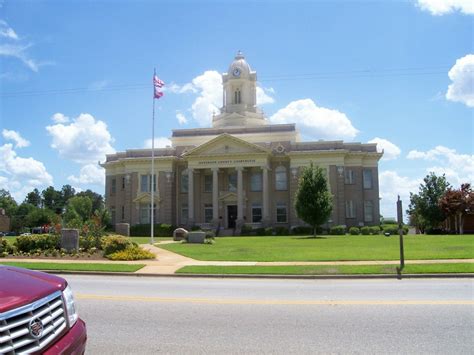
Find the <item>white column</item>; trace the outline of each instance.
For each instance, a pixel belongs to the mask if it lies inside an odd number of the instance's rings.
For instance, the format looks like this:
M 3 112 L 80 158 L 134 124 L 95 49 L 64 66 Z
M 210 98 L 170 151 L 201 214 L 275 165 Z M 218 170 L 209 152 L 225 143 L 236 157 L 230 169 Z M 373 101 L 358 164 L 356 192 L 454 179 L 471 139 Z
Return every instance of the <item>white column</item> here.
M 190 168 L 188 168 L 188 223 L 193 225 L 194 221 L 194 170 Z
M 243 169 L 242 167 L 238 167 L 236 168 L 237 172 L 237 220 L 243 220 L 243 177 L 242 173 Z
M 263 202 L 262 200 L 263 214 L 262 218 L 265 222 L 269 221 L 269 199 L 268 178 L 268 168 L 266 167 L 262 167 L 263 175 L 262 173 L 263 187 L 262 192 Z
M 213 220 L 216 221 L 218 220 L 219 216 L 218 195 L 218 168 L 213 168 L 212 170 L 213 174 L 212 187 L 212 194 L 213 214 Z

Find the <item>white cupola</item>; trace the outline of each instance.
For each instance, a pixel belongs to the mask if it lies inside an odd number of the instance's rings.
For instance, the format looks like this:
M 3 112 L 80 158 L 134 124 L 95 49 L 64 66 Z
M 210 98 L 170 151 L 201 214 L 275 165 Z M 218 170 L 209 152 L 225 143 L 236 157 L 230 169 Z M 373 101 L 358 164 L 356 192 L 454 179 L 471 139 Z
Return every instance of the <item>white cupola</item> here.
M 219 115 L 213 117 L 213 127 L 232 126 L 251 126 L 264 125 L 267 123 L 262 112 L 258 109 L 256 101 L 256 89 L 257 75 L 255 71 L 252 71 L 242 52 L 240 50 L 235 57 L 234 61 L 230 65 L 227 73 L 222 74 L 223 86 L 223 106 Z

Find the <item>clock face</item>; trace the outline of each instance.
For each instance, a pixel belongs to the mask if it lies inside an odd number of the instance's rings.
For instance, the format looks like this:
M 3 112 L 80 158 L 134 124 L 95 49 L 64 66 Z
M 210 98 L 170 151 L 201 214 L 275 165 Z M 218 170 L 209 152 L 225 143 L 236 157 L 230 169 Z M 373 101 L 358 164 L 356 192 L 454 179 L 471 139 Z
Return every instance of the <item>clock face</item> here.
M 235 77 L 239 77 L 241 73 L 240 69 L 238 68 L 234 68 L 233 73 L 233 74 Z

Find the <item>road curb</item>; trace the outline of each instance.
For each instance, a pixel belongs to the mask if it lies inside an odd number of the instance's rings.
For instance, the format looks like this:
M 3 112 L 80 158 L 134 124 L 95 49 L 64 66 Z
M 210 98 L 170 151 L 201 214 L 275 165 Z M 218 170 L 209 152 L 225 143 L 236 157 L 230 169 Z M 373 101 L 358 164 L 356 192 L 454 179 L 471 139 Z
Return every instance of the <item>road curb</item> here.
M 276 275 L 254 274 L 152 274 L 121 272 L 103 272 L 81 271 L 68 271 L 46 270 L 38 270 L 52 274 L 75 275 L 108 276 L 156 277 L 192 278 L 228 278 L 251 279 L 308 279 L 334 280 L 367 279 L 397 279 L 400 277 L 395 274 L 378 274 L 356 275 Z M 443 279 L 452 278 L 474 278 L 474 273 L 454 273 L 452 274 L 402 274 L 401 279 L 437 278 Z

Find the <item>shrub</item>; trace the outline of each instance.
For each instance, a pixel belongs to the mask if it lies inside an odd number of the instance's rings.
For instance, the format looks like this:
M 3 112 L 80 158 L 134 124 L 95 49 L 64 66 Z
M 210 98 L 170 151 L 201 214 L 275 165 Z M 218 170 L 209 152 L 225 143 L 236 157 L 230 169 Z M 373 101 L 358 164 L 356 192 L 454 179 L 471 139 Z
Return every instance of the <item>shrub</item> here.
M 284 236 L 289 235 L 289 231 L 288 228 L 282 226 L 274 227 L 275 235 L 280 236 Z
M 154 237 L 172 237 L 175 226 L 169 225 L 171 224 L 167 224 L 161 223 L 163 224 L 154 224 Z M 149 236 L 151 233 L 150 224 L 137 224 L 130 227 L 130 236 Z
M 378 226 L 371 226 L 370 229 L 371 234 L 374 235 L 378 235 L 380 232 L 380 227 Z
M 389 233 L 392 235 L 397 235 L 398 233 L 398 226 L 396 225 L 382 225 L 383 233 Z M 405 234 L 405 236 L 408 232 L 408 228 L 407 226 L 403 226 L 402 228 L 403 230 L 403 234 Z
M 0 237 L 0 257 L 8 255 L 8 251 L 7 250 L 8 246 L 8 242 L 4 239 Z
M 360 231 L 358 227 L 352 227 L 349 229 L 349 233 L 352 235 L 359 235 L 360 233 Z
M 292 228 L 291 232 L 295 235 L 306 235 L 313 234 L 313 232 L 312 227 L 306 226 L 298 226 L 293 228 Z
M 252 235 L 253 229 L 250 225 L 244 224 L 241 229 L 241 236 L 248 236 Z
M 329 231 L 331 235 L 345 235 L 346 231 L 346 227 L 343 225 L 338 225 L 330 228 L 330 231 Z
M 35 251 L 39 249 L 43 250 L 54 249 L 60 249 L 60 236 L 51 234 L 40 234 L 42 235 L 37 235 L 21 236 L 17 237 L 15 241 L 15 245 L 18 251 L 23 252 L 30 252 Z
M 105 256 L 111 260 L 120 260 L 124 261 L 135 260 L 152 259 L 156 257 L 154 254 L 137 246 L 133 245 L 126 248 L 126 249 L 114 252 Z
M 256 235 L 259 236 L 263 236 L 267 235 L 265 233 L 265 228 L 261 227 L 257 228 L 255 230 Z
M 265 234 L 263 235 L 267 236 L 271 236 L 273 235 L 273 231 L 274 231 L 272 227 L 269 227 L 265 228 Z
M 122 236 L 116 235 L 107 236 L 102 238 L 101 246 L 103 250 L 105 256 L 107 257 L 111 254 L 121 251 L 123 251 L 128 248 L 132 247 L 134 244 L 129 238 Z
M 371 233 L 371 228 L 368 226 L 363 226 L 365 227 L 361 227 L 361 234 L 364 235 L 370 235 Z

